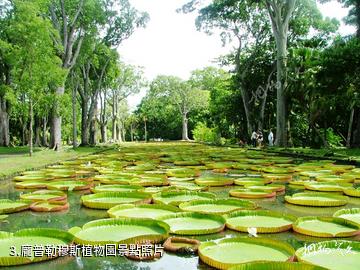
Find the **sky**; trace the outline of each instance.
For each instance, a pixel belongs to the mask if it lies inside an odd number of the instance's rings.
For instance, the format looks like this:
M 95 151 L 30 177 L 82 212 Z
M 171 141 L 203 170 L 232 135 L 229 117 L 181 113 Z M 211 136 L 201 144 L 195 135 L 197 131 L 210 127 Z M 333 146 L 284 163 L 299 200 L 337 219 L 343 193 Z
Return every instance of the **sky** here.
M 220 39 L 218 35 L 210 36 L 202 32 L 197 31 L 195 25 L 196 12 L 189 14 L 176 13 L 176 9 L 182 6 L 188 0 L 129 0 L 132 5 L 139 10 L 148 12 L 150 16 L 150 20 L 145 29 L 137 29 L 129 39 L 124 41 L 118 50 L 122 58 L 126 63 L 143 67 L 145 76 L 148 80 L 152 80 L 158 75 L 173 75 L 187 80 L 192 70 L 199 69 L 212 65 L 215 66 L 214 59 L 229 52 L 230 47 L 223 47 Z M 340 33 L 346 35 L 355 32 L 354 27 L 345 25 L 341 20 L 347 15 L 348 11 L 335 1 L 331 1 L 330 3 L 319 5 L 319 9 L 325 17 L 334 17 L 341 21 Z M 129 97 L 128 102 L 131 109 L 135 109 L 147 91 L 143 90 L 139 94 Z

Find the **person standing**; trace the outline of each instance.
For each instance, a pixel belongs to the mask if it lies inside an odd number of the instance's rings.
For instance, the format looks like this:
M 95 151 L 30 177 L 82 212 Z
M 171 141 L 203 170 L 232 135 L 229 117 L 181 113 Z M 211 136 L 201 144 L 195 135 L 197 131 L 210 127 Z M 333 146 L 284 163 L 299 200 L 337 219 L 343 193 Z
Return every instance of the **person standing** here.
M 260 129 L 257 134 L 257 136 L 258 146 L 261 147 L 262 145 L 263 139 L 263 135 Z
M 270 147 L 273 146 L 274 136 L 273 131 L 272 133 L 272 129 L 271 128 L 268 136 L 268 142 Z
M 256 147 L 257 140 L 258 136 L 256 132 L 254 130 L 251 136 L 251 140 L 253 147 Z

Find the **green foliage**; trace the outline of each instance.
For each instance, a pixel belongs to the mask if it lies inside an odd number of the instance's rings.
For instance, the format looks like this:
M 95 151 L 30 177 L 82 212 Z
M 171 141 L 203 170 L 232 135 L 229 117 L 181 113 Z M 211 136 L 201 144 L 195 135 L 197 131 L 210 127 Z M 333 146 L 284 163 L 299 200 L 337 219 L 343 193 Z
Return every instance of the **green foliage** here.
M 216 131 L 214 128 L 210 128 L 206 126 L 206 124 L 200 122 L 200 123 L 197 124 L 193 131 L 193 134 L 195 141 L 202 142 L 212 143 L 216 143 L 218 140 L 218 136 Z

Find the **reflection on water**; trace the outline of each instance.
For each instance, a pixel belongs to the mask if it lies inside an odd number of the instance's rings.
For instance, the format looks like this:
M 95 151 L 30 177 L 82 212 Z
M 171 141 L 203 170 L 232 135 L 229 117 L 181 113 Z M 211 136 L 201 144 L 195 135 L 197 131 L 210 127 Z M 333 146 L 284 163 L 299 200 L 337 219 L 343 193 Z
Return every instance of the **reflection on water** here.
M 1 269 L 32 270 L 47 270 L 52 269 L 67 270 L 84 269 L 91 270 L 95 269 L 110 270 L 148 270 L 155 269 L 160 270 L 173 269 L 171 270 L 196 269 L 204 270 L 212 268 L 200 262 L 197 256 L 179 256 L 169 253 L 165 253 L 161 259 L 149 262 L 141 262 L 129 260 L 121 257 L 93 258 L 79 258 L 67 257 L 40 263 L 16 267 L 3 268 Z M 64 212 L 56 213 L 39 213 L 28 211 L 18 212 L 20 213 L 9 214 L 8 221 L 0 223 L 0 230 L 13 232 L 23 228 L 38 227 L 52 227 L 67 230 L 74 226 L 80 226 L 89 221 L 108 217 L 105 210 L 99 210 L 89 209 L 81 206 L 80 199 L 81 193 L 77 192 L 69 192 L 68 197 L 70 205 L 70 209 Z M 280 194 L 276 198 L 260 199 L 253 199 L 253 201 L 263 208 L 290 214 L 297 216 L 307 216 L 311 215 L 322 216 L 330 216 L 339 209 L 346 208 L 359 207 L 360 203 L 360 199 L 355 198 L 351 198 L 349 204 L 344 207 L 322 207 L 324 208 L 298 206 L 285 203 L 283 197 L 301 191 L 301 189 L 291 188 L 287 187 L 286 194 Z M 281 233 L 264 235 L 267 237 L 287 242 L 296 249 L 307 243 L 327 240 L 327 238 L 319 238 L 307 236 L 292 232 L 285 232 Z M 242 233 L 228 230 L 219 233 L 207 235 L 197 236 L 195 238 L 201 241 L 209 241 L 232 237 L 248 237 L 247 233 Z M 1 183 L 0 192 L 1 198 L 17 199 L 20 193 L 25 191 L 15 190 L 11 181 L 7 180 Z M 218 199 L 228 197 L 229 190 L 236 187 L 218 187 L 210 188 L 209 191 L 215 193 Z M 347 238 L 347 239 L 360 241 L 360 236 Z

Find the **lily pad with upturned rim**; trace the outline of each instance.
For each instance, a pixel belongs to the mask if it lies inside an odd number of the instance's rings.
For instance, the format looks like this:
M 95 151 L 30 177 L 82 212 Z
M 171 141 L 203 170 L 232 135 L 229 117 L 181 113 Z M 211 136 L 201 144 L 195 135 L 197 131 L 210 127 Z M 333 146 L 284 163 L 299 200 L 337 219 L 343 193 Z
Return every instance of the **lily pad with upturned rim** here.
M 225 186 L 232 185 L 234 182 L 235 181 L 231 178 L 220 177 L 216 177 L 212 176 L 213 177 L 204 177 L 195 179 L 195 183 L 198 185 L 203 186 Z
M 345 183 L 327 182 L 317 182 L 313 183 L 305 183 L 304 185 L 305 189 L 316 191 L 333 192 L 343 192 L 343 190 L 347 188 L 352 187 L 352 184 L 350 183 Z
M 68 231 L 74 235 L 74 242 L 78 244 L 102 245 L 111 244 L 121 244 L 150 243 L 158 243 L 164 241 L 167 237 L 168 239 L 169 227 L 166 223 L 158 220 L 148 219 L 117 218 L 116 218 L 112 218 L 108 219 L 103 219 L 91 221 L 85 224 L 82 228 L 78 227 L 73 227 Z
M 342 218 L 356 223 L 360 225 L 360 208 L 352 208 L 350 209 L 342 209 L 335 212 L 333 216 L 336 217 Z
M 195 253 L 196 253 L 201 243 L 198 240 L 194 239 L 186 238 L 182 237 L 169 237 L 164 243 L 163 245 L 165 250 L 168 251 L 182 254 Z
M 356 235 L 360 233 L 360 228 L 358 224 L 354 222 L 342 218 L 332 217 L 299 217 L 293 225 L 293 230 L 299 233 L 312 236 L 321 237 L 348 237 Z
M 356 188 L 355 190 L 355 188 L 351 188 L 343 189 L 344 194 L 345 194 L 352 197 L 360 197 L 360 187 Z
M 26 201 L 23 201 L 19 200 L 15 201 L 7 199 L 0 199 L 0 214 L 4 214 L 17 212 L 29 209 L 30 203 Z
M 29 206 L 32 211 L 39 212 L 56 212 L 63 211 L 69 209 L 69 205 L 67 202 L 55 201 L 37 201 L 39 202 L 35 202 Z
M 179 206 L 180 209 L 184 211 L 196 212 L 203 213 L 224 214 L 228 213 L 242 209 L 254 209 L 258 206 L 255 203 L 247 200 L 235 199 L 217 199 L 215 200 L 199 200 L 188 202 L 181 203 Z
M 303 263 L 287 262 L 253 262 L 235 266 L 228 269 L 229 270 L 327 270 L 329 269 L 325 268 L 319 266 L 308 264 Z
M 55 182 L 51 182 L 46 185 L 47 189 L 52 190 L 74 191 L 79 190 L 84 190 L 89 189 L 92 187 L 92 183 L 91 183 L 84 181 L 53 181 Z
M 151 203 L 151 194 L 143 192 L 102 192 L 104 193 L 99 193 L 87 195 L 83 195 L 81 198 L 82 204 L 89 208 L 102 209 L 110 209 L 110 208 L 120 204 L 146 204 Z
M 206 192 L 184 191 L 168 192 L 164 191 L 164 192 L 157 193 L 152 195 L 153 196 L 153 200 L 155 203 L 159 203 L 175 205 L 176 206 L 183 202 L 185 202 L 195 200 L 214 199 L 216 195 L 211 193 Z
M 234 189 L 229 191 L 230 196 L 241 198 L 262 199 L 260 198 L 271 198 L 276 196 L 276 191 L 263 190 L 251 189 Z
M 93 193 L 110 192 L 125 192 L 140 191 L 144 190 L 144 187 L 137 185 L 101 185 L 91 188 L 91 190 Z
M 73 241 L 73 236 L 67 232 L 60 230 L 56 229 L 44 228 L 32 228 L 30 229 L 26 229 L 20 230 L 14 233 L 4 232 L 0 232 L 0 266 L 7 266 L 20 265 L 43 261 L 53 259 L 57 257 L 55 256 L 53 257 L 44 255 L 40 257 L 34 257 L 34 253 L 31 251 L 30 257 L 14 256 L 10 256 L 11 246 L 15 247 L 17 251 L 20 251 L 23 245 L 40 246 L 50 245 L 59 246 L 69 245 Z M 57 253 L 54 255 L 58 255 Z
M 159 204 L 144 204 L 140 205 L 128 204 L 121 204 L 123 205 L 118 205 L 111 208 L 107 211 L 110 217 L 117 218 L 150 218 L 155 219 L 163 217 L 161 216 L 166 216 L 173 213 L 180 212 L 181 210 L 175 206 Z
M 230 229 L 242 232 L 248 232 L 248 228 L 256 228 L 258 233 L 276 233 L 286 231 L 292 228 L 292 224 L 296 221 L 296 217 L 286 214 L 278 212 L 266 210 L 241 210 L 225 215 L 224 217 L 226 220 L 226 227 Z
M 46 188 L 48 183 L 50 183 L 47 181 L 26 181 L 22 182 L 19 182 L 15 183 L 15 187 L 21 189 L 39 189 Z
M 20 194 L 20 199 L 35 201 L 58 201 L 65 200 L 67 199 L 67 195 L 64 193 L 60 191 L 50 190 L 39 190 L 29 193 Z
M 292 261 L 295 251 L 289 244 L 280 241 L 267 238 L 257 237 L 259 238 L 233 238 L 220 240 L 219 242 L 207 242 L 201 244 L 198 251 L 200 259 L 207 264 L 218 269 L 227 269 L 233 266 L 251 262 L 262 261 Z
M 307 206 L 322 207 L 322 206 L 331 207 L 340 206 L 344 205 L 348 203 L 348 198 L 345 196 L 324 193 L 314 192 L 300 192 L 302 193 L 298 193 L 291 195 L 293 196 L 285 196 L 285 201 L 292 204 Z
M 225 220 L 222 216 L 213 214 L 205 214 L 193 212 L 181 212 L 172 214 L 159 218 L 170 226 L 170 233 L 180 235 L 199 235 L 216 233 L 222 231 L 225 227 Z
M 360 243 L 356 241 L 336 240 L 326 241 L 311 244 L 311 249 L 309 245 L 296 250 L 296 257 L 298 261 L 324 267 L 327 269 L 336 270 L 342 269 L 351 270 L 356 270 L 360 269 Z

